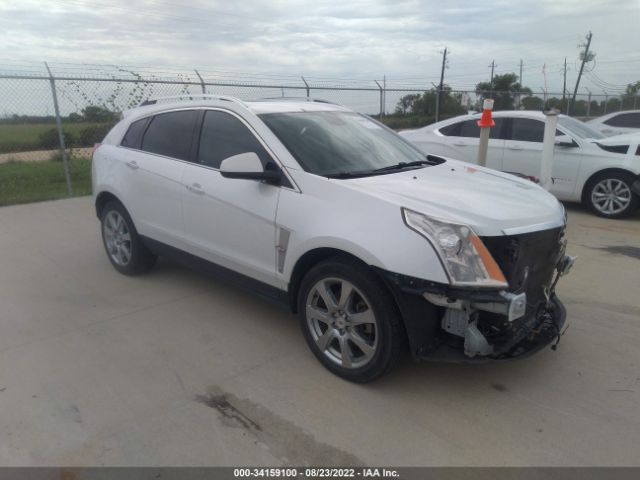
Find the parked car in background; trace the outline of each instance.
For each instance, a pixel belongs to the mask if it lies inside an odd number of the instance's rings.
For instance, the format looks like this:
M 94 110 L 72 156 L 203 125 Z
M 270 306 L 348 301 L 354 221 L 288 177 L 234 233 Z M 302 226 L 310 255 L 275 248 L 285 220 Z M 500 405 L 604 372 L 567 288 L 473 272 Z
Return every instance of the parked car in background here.
M 618 218 L 630 215 L 639 206 L 640 184 L 640 133 L 606 137 L 583 122 L 564 115 L 559 115 L 550 192 L 563 201 L 582 202 L 598 215 L 611 218 Z M 541 111 L 500 111 L 492 113 L 496 124 L 491 130 L 487 156 L 487 166 L 492 169 L 530 176 L 539 176 L 541 159 L 545 117 Z M 401 131 L 401 135 L 425 152 L 447 156 L 472 163 L 477 161 L 479 138 L 478 115 L 463 115 L 415 130 Z
M 570 269 L 573 259 L 565 254 L 565 209 L 553 196 L 528 180 L 424 153 L 389 129 L 366 116 L 326 102 L 290 100 L 243 102 L 231 97 L 192 96 L 191 102 L 172 99 L 128 111 L 93 154 L 93 191 L 106 254 L 115 269 L 126 275 L 143 273 L 152 267 L 157 255 L 167 255 L 224 275 L 226 281 L 249 286 L 265 295 L 285 301 L 299 317 L 305 339 L 314 355 L 327 369 L 344 378 L 360 382 L 371 381 L 394 366 L 408 346 L 413 358 L 468 362 L 521 357 L 541 349 L 559 337 L 567 313 L 553 291 L 559 277 Z
M 628 133 L 640 133 L 640 110 L 633 110 L 631 111 L 623 111 L 607 114 L 597 118 L 585 122 L 594 129 L 607 136 L 611 136 Z

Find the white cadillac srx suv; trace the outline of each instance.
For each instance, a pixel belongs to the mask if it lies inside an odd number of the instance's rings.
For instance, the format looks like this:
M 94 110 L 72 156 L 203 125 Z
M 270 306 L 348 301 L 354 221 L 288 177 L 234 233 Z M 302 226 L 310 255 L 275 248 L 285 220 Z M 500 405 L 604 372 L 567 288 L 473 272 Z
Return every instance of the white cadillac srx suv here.
M 389 370 L 407 349 L 415 359 L 471 362 L 516 358 L 530 354 L 558 340 L 567 314 L 554 292 L 558 278 L 570 269 L 574 259 L 565 254 L 565 211 L 552 195 L 528 180 L 422 152 L 395 133 L 370 118 L 337 105 L 310 99 L 286 99 L 245 102 L 229 97 L 201 95 L 185 99 L 160 98 L 128 111 L 96 149 L 93 158 L 93 192 L 107 257 L 119 272 L 130 275 L 147 272 L 159 255 L 170 256 L 287 303 L 299 316 L 304 336 L 312 352 L 328 370 L 356 383 L 373 380 Z

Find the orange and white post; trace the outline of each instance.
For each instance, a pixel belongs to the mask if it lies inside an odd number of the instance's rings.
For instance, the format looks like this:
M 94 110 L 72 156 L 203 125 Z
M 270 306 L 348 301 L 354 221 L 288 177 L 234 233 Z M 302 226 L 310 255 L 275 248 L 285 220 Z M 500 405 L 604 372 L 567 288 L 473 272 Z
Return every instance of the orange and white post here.
M 488 143 L 490 135 L 490 129 L 496 125 L 492 118 L 492 111 L 494 103 L 494 100 L 490 99 L 485 99 L 483 103 L 483 110 L 481 119 L 476 123 L 480 129 L 480 137 L 477 164 L 481 166 L 486 166 Z

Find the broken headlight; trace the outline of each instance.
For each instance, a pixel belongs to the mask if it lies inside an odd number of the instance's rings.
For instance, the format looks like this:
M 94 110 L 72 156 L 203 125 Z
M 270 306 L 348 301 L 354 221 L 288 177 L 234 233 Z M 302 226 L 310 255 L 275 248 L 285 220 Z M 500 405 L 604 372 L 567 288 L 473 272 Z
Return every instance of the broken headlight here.
M 441 220 L 432 218 L 420 213 L 402 207 L 402 215 L 407 226 L 428 240 L 437 252 L 448 275 L 451 284 L 455 286 L 497 287 L 506 288 L 508 284 L 501 270 L 483 243 L 470 227 L 466 225 L 451 223 Z

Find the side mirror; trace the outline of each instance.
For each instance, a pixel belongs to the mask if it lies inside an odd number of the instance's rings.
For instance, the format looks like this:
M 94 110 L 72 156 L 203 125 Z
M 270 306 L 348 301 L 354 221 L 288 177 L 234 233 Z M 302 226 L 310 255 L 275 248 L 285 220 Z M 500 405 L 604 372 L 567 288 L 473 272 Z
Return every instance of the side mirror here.
M 279 183 L 281 179 L 281 171 L 274 166 L 273 169 L 265 169 L 257 154 L 253 152 L 248 152 L 228 157 L 222 161 L 220 167 L 220 172 L 222 176 L 227 178 L 244 179 L 264 181 L 270 183 Z
M 560 135 L 555 137 L 555 145 L 559 147 L 568 148 L 578 147 L 578 144 L 570 136 L 566 135 Z

